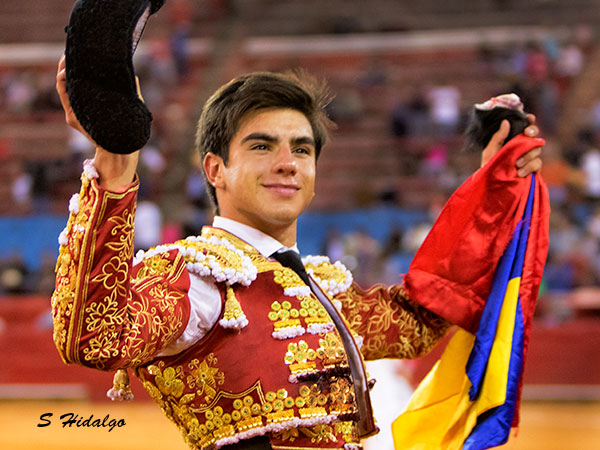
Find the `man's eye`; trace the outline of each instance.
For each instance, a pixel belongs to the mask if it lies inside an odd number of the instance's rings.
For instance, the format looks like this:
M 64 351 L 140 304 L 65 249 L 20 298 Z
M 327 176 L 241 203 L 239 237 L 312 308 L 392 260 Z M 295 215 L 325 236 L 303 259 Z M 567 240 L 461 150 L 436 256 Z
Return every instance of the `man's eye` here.
M 311 154 L 311 150 L 307 148 L 301 147 L 300 147 L 295 150 L 296 154 L 297 153 L 310 155 Z
M 268 148 L 269 147 L 265 144 L 256 144 L 251 147 L 252 150 L 267 150 Z

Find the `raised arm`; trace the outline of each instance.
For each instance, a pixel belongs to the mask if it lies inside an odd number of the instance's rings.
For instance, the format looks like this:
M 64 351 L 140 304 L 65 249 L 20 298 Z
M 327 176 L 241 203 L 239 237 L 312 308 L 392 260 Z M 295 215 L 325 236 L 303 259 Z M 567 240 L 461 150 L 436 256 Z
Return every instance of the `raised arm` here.
M 158 352 L 179 337 L 184 330 L 188 321 L 190 308 L 187 296 L 190 282 L 185 263 L 178 251 L 160 253 L 133 267 L 133 229 L 138 183 L 135 179 L 138 152 L 128 155 L 115 155 L 97 146 L 95 160 L 85 162 L 81 192 L 73 196 L 69 205 L 70 215 L 67 225 L 59 238 L 60 250 L 56 268 L 57 275 L 55 292 L 52 297 L 52 309 L 54 320 L 54 341 L 64 361 L 106 370 L 129 366 L 134 367 L 154 358 Z M 64 58 L 60 63 L 57 78 L 57 88 L 65 111 L 67 123 L 87 136 L 71 109 L 65 86 Z

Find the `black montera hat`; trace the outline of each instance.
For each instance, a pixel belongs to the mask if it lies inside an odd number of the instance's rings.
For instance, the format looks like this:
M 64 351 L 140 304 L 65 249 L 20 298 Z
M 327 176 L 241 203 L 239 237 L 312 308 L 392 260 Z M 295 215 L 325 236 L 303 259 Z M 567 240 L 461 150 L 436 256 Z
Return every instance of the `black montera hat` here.
M 466 141 L 465 147 L 467 151 L 476 152 L 482 151 L 486 147 L 494 133 L 498 130 L 503 120 L 508 120 L 510 125 L 510 130 L 508 135 L 504 142 L 505 143 L 517 135 L 523 132 L 529 124 L 528 116 L 524 111 L 524 107 L 519 97 L 515 93 L 500 95 L 480 104 L 476 104 L 472 110 L 465 133 Z
M 142 148 L 149 139 L 152 114 L 138 97 L 132 58 L 149 16 L 159 10 L 166 0 L 78 0 L 74 5 L 66 31 L 66 78 L 67 90 L 74 113 L 83 127 L 98 145 L 114 153 L 127 154 Z

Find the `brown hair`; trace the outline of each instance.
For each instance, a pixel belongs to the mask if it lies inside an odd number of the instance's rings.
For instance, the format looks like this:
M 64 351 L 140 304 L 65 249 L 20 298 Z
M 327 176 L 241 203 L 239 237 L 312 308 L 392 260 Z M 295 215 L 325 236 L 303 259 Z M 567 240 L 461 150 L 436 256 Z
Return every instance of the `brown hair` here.
M 296 110 L 305 115 L 312 128 L 317 159 L 328 137 L 328 132 L 335 125 L 326 115 L 325 108 L 331 99 L 326 82 L 318 80 L 304 72 L 296 71 L 287 73 L 256 72 L 243 75 L 222 86 L 209 98 L 204 106 L 198 124 L 195 144 L 202 161 L 207 153 L 213 153 L 221 157 L 226 165 L 228 161 L 230 141 L 237 130 L 241 120 L 247 113 L 268 108 L 287 108 Z M 215 188 L 206 181 L 207 188 L 214 206 L 218 209 Z

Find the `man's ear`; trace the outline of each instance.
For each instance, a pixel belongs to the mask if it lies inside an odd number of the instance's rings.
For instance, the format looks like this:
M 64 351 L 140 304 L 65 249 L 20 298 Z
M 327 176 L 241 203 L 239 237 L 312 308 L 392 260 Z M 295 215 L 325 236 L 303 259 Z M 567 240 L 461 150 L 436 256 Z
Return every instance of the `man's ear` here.
M 204 156 L 203 163 L 203 169 L 206 177 L 209 183 L 215 188 L 222 187 L 223 183 L 223 169 L 225 165 L 223 159 L 219 156 L 213 153 L 209 152 Z

